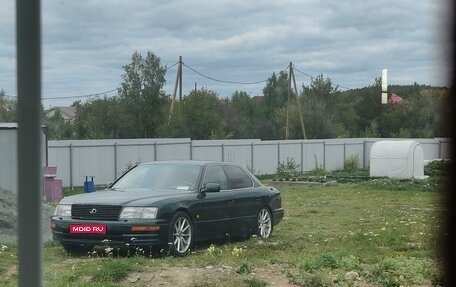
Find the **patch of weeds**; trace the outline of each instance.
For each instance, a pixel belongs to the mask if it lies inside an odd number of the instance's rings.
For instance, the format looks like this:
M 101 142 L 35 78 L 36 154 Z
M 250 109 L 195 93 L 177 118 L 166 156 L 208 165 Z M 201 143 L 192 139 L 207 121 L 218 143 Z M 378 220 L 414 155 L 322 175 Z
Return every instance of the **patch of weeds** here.
M 92 278 L 96 282 L 118 282 L 126 277 L 131 272 L 139 268 L 133 264 L 128 260 L 108 260 L 103 262 L 103 264 L 98 267 Z
M 318 270 L 322 268 L 326 268 L 335 269 L 340 267 L 339 259 L 333 253 L 329 252 L 325 252 L 314 256 L 312 256 L 307 258 L 301 263 L 300 268 L 306 271 L 309 271 Z
M 298 274 L 288 274 L 289 281 L 293 284 L 304 287 L 318 287 L 329 286 L 331 285 L 323 276 L 319 274 L 315 274 L 307 272 L 302 272 Z
M 442 190 L 442 182 L 436 178 L 420 179 L 403 179 L 381 178 L 377 178 L 365 182 L 361 182 L 359 186 L 369 189 L 374 190 L 380 190 L 403 191 L 429 191 L 433 192 L 437 191 Z
M 255 277 L 254 277 L 250 279 L 245 279 L 245 281 L 244 281 L 247 285 L 249 287 L 265 287 L 267 286 L 266 282 L 260 279 L 258 279 Z
M 212 244 L 207 248 L 206 253 L 207 256 L 217 257 L 222 255 L 223 254 L 223 250 L 221 248 L 217 247 L 213 244 Z
M 339 263 L 341 268 L 345 269 L 346 270 L 360 270 L 361 268 L 360 260 L 356 257 L 352 255 L 348 256 L 345 256 L 340 259 Z
M 241 274 L 249 274 L 253 272 L 253 268 L 250 264 L 246 263 L 243 263 L 236 271 L 236 273 Z
M 438 271 L 431 260 L 409 257 L 400 256 L 395 258 L 389 257 L 385 258 L 380 262 L 374 265 L 371 275 L 372 277 L 372 281 L 386 287 L 392 287 L 416 285 L 431 285 L 430 280 L 425 278 L 432 278 L 433 281 L 441 277 Z

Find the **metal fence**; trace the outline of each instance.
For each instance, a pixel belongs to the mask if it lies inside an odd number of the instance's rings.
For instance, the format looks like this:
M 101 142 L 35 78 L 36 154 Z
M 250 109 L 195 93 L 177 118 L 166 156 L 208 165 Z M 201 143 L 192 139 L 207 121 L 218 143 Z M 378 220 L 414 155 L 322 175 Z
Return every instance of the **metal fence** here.
M 145 139 L 48 141 L 48 165 L 57 167 L 57 177 L 63 180 L 63 185 L 67 187 L 82 186 L 85 176 L 94 176 L 95 184 L 105 184 L 112 181 L 119 176 L 132 165 L 141 162 L 165 160 L 213 160 L 237 163 L 250 169 L 255 174 L 276 174 L 278 164 L 291 160 L 300 165 L 301 172 L 309 171 L 317 167 L 322 167 L 329 171 L 343 168 L 344 162 L 353 155 L 358 157 L 360 167 L 368 167 L 370 150 L 373 143 L 382 139 L 374 138 L 304 140 L 262 141 L 258 139 L 226 140 L 192 140 L 188 138 L 174 139 Z M 442 159 L 450 159 L 450 140 L 444 138 L 436 139 L 414 139 L 421 144 L 425 160 Z

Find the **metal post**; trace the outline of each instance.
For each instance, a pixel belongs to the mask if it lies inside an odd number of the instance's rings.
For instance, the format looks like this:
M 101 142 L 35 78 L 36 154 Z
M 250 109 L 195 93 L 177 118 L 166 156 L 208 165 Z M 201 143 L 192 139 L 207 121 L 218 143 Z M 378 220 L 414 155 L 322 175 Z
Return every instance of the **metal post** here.
M 114 181 L 117 177 L 118 167 L 118 145 L 116 142 L 114 145 Z
M 277 168 L 281 167 L 280 166 L 280 143 L 279 141 L 277 145 L 278 149 L 277 155 L 278 153 L 277 161 L 278 159 Z
M 190 142 L 190 160 L 193 160 L 193 144 L 191 139 Z
M 344 141 L 343 148 L 343 162 L 345 165 L 346 157 L 346 144 Z
M 323 141 L 323 166 L 322 166 L 325 170 L 326 168 L 326 141 Z
M 303 173 L 304 169 L 303 171 L 304 157 L 304 143 L 305 142 L 301 141 L 301 165 L 300 163 L 301 167 L 301 173 Z
M 157 158 L 157 141 L 155 141 L 154 144 L 154 161 L 155 161 L 159 160 Z
M 18 116 L 18 225 L 18 251 L 19 271 L 18 286 L 42 286 L 42 249 L 41 224 L 42 174 L 41 150 L 42 144 L 41 140 L 42 132 L 40 124 L 41 99 L 41 4 L 39 0 L 32 1 L 22 0 L 16 0 L 17 79 L 18 102 L 17 106 Z
M 70 174 L 70 187 L 73 191 L 74 186 L 73 181 L 73 144 L 71 143 L 69 147 L 70 151 L 70 158 L 69 162 Z
M 252 141 L 251 146 L 251 169 L 253 175 L 254 173 L 254 144 Z
M 225 146 L 223 143 L 221 147 L 222 147 L 222 162 L 226 161 L 225 160 Z

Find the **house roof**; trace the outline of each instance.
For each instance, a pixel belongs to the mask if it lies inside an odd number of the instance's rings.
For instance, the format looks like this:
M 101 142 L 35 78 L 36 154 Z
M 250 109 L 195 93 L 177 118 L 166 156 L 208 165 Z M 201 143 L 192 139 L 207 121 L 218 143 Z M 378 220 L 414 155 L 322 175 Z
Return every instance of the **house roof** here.
M 76 107 L 57 106 L 51 108 L 45 113 L 48 114 L 53 114 L 52 111 L 56 112 L 56 111 L 60 112 L 60 113 L 64 119 L 69 120 L 71 120 L 75 118 L 76 114 Z

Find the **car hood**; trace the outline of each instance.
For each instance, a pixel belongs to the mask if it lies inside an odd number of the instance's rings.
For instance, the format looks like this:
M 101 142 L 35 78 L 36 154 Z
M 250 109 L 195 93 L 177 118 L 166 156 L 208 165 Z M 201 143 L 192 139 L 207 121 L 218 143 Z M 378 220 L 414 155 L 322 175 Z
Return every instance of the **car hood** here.
M 64 198 L 60 201 L 60 204 L 89 204 L 114 205 L 145 206 L 160 200 L 168 199 L 185 196 L 189 194 L 189 191 L 160 190 L 140 188 L 128 188 L 126 189 L 106 190 L 69 196 Z

